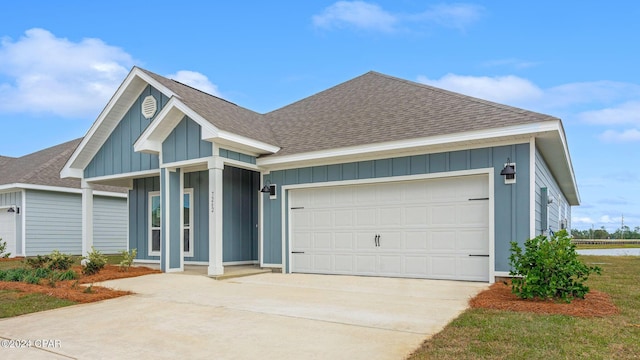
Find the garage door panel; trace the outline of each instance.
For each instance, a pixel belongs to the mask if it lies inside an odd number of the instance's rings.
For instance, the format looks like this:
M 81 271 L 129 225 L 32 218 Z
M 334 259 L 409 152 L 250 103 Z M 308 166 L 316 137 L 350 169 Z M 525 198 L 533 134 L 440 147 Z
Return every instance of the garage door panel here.
M 405 274 L 409 276 L 420 277 L 426 277 L 429 275 L 428 268 L 429 270 L 428 260 L 427 256 L 406 256 L 404 260 L 405 268 Z
M 339 233 L 335 233 L 334 240 L 334 249 L 344 251 L 354 251 L 354 234 L 351 232 L 341 232 Z
M 332 243 L 333 233 L 328 232 L 326 233 L 318 233 L 314 234 L 313 249 L 313 250 L 324 251 L 332 251 L 333 247 Z
M 354 268 L 354 255 L 334 255 L 334 268 L 336 272 L 345 273 L 353 273 L 355 269 Z
M 437 207 L 437 211 L 431 211 L 430 224 L 434 226 L 454 226 L 456 223 L 456 205 L 443 205 Z
M 443 230 L 439 231 L 431 231 L 430 250 L 434 252 L 450 252 L 456 250 L 456 241 L 455 243 L 456 235 L 456 230 Z
M 376 255 L 357 255 L 353 258 L 355 258 L 355 270 L 357 274 L 368 274 L 375 275 L 377 272 L 377 266 Z
M 469 280 L 488 281 L 489 257 L 468 255 L 487 255 L 489 251 L 489 200 L 469 200 L 489 197 L 488 175 L 454 178 L 430 179 L 385 183 L 290 190 L 290 204 L 305 208 L 291 211 L 291 248 L 295 251 L 304 251 L 303 256 L 293 253 L 292 272 L 304 272 Z
M 385 207 L 379 209 L 379 214 L 380 220 L 379 218 L 378 224 L 384 226 L 398 226 L 402 225 L 403 221 L 403 206 L 395 206 L 393 207 Z
M 427 231 L 409 231 L 405 233 L 405 250 L 412 252 L 423 252 L 428 249 L 428 235 Z
M 402 267 L 402 256 L 398 255 L 379 255 L 379 265 L 378 270 L 380 273 L 387 274 L 391 276 L 399 276 L 403 274 Z

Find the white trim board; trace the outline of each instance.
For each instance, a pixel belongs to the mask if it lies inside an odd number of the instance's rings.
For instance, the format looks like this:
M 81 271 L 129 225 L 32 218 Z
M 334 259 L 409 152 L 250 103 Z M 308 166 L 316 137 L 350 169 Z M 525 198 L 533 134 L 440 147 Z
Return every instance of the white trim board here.
M 0 185 L 0 192 L 4 192 L 6 190 L 11 191 L 28 190 L 33 190 L 46 191 L 68 193 L 78 194 L 82 194 L 82 189 L 70 188 L 53 186 L 43 185 L 39 185 L 20 183 L 15 183 L 11 184 Z M 94 196 L 100 196 L 122 198 L 127 198 L 128 194 L 126 193 L 111 192 L 105 191 L 94 190 L 93 192 Z

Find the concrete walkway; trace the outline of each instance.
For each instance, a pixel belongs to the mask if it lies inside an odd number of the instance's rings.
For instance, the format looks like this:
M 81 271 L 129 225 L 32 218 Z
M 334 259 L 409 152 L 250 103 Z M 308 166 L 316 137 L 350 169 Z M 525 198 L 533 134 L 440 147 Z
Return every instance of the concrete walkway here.
M 222 281 L 213 280 L 204 276 L 177 274 L 159 274 L 105 282 L 107 286 L 137 292 L 133 295 L 97 303 L 75 306 L 0 320 L 0 339 L 53 340 L 48 349 L 0 348 L 0 359 L 123 359 L 127 358 L 184 359 L 300 359 L 403 359 L 427 338 L 440 330 L 467 307 L 467 300 L 489 285 L 483 283 L 317 275 L 268 273 Z

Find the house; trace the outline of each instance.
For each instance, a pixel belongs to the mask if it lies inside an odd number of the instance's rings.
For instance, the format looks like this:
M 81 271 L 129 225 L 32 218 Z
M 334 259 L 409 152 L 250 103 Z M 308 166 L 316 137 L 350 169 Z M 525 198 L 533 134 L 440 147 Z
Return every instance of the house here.
M 183 271 L 185 263 L 208 265 L 209 275 L 223 274 L 225 265 L 252 263 L 292 272 L 493 281 L 495 277 L 508 275 L 509 241 L 523 241 L 544 232 L 570 226 L 570 207 L 579 204 L 579 196 L 562 123 L 558 118 L 482 100 L 377 73 L 373 71 L 269 113 L 260 114 L 135 66 L 64 166 L 61 177 L 82 179 L 85 211 L 98 184 L 129 187 L 129 248 L 138 248 L 138 262 L 159 262 L 163 272 Z M 91 234 L 91 217 L 85 217 L 85 233 Z M 87 235 L 85 247 L 93 240 Z
M 82 198 L 79 179 L 61 179 L 59 175 L 61 168 L 82 139 L 77 139 L 17 158 L 0 157 L 0 236 L 7 244 L 7 251 L 13 256 L 31 256 L 47 254 L 54 250 L 72 254 L 82 254 Z M 114 253 L 127 248 L 127 208 L 126 189 L 101 186 L 96 186 L 94 204 L 92 208 L 95 226 L 94 244 L 97 249 L 107 253 Z

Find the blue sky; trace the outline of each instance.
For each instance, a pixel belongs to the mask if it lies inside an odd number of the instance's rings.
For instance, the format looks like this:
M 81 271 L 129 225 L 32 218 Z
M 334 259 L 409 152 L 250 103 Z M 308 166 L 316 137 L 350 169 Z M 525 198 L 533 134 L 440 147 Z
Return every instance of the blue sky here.
M 573 226 L 582 229 L 604 226 L 611 231 L 619 227 L 623 213 L 626 226 L 640 226 L 640 50 L 640 2 L 630 0 L 609 2 L 505 1 L 448 2 L 407 0 L 385 1 L 161 1 L 68 1 L 60 2 L 23 0 L 3 3 L 0 20 L 0 155 L 19 156 L 84 135 L 133 64 L 182 81 L 258 112 L 268 112 L 371 70 L 559 117 L 564 124 L 583 204 L 573 208 Z

